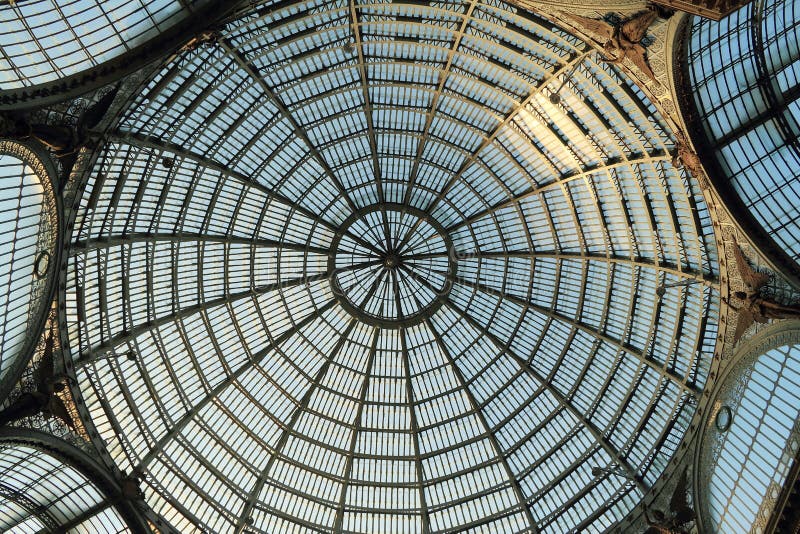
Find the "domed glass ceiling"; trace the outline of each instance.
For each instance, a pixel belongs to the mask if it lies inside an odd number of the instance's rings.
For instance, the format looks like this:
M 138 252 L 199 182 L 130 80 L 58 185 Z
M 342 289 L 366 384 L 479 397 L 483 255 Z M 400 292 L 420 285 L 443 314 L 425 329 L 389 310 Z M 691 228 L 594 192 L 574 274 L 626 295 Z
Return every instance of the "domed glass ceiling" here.
M 67 316 L 74 367 L 92 421 L 121 470 L 143 474 L 145 497 L 155 514 L 178 530 L 251 531 L 445 532 L 470 529 L 494 532 L 602 530 L 622 519 L 662 471 L 680 443 L 705 382 L 718 328 L 717 256 L 709 213 L 697 185 L 671 163 L 674 140 L 654 107 L 627 78 L 581 41 L 536 16 L 501 2 L 283 2 L 264 2 L 224 25 L 216 41 L 167 61 L 136 95 L 108 134 L 79 202 L 67 275 Z M 635 475 L 635 482 L 613 474 L 591 475 L 595 465 Z

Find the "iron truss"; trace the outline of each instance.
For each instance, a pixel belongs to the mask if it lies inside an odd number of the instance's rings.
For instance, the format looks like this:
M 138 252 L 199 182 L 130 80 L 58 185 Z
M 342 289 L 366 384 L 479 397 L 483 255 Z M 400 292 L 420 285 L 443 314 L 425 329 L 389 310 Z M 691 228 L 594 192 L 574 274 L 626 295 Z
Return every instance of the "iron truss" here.
M 609 528 L 629 512 L 663 471 L 686 431 L 706 381 L 718 327 L 718 263 L 710 214 L 697 185 L 672 163 L 673 136 L 646 95 L 584 43 L 541 18 L 501 2 L 371 3 L 256 2 L 199 46 L 169 59 L 142 85 L 110 129 L 95 136 L 104 143 L 77 202 L 66 277 L 66 316 L 73 364 L 83 403 L 119 469 L 142 476 L 145 499 L 155 515 L 178 531 L 195 526 L 214 531 L 364 531 L 449 532 L 474 527 L 497 531 L 555 532 Z M 613 467 L 593 476 L 592 467 Z

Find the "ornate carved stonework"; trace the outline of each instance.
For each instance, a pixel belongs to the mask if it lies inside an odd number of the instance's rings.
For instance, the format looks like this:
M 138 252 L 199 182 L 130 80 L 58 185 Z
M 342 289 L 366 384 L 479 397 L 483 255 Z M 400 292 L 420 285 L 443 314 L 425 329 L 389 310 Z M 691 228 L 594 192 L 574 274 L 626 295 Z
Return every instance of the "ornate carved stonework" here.
M 664 7 L 715 20 L 719 20 L 739 8 L 751 2 L 748 1 L 731 0 L 653 0 L 653 3 Z
M 600 0 L 591 0 L 578 3 L 561 0 L 541 0 L 537 1 L 525 0 L 519 0 L 513 3 L 524 5 L 550 6 L 562 9 L 566 9 L 577 12 L 583 9 L 617 11 L 626 9 L 633 5 L 641 7 L 647 4 L 653 4 L 665 9 L 673 10 L 708 18 L 718 20 L 750 2 L 752 0 L 654 0 L 650 2 L 632 1 L 616 1 L 604 2 Z
M 724 337 L 724 346 L 723 358 L 730 358 L 737 342 L 750 338 L 768 326 L 770 322 L 781 319 L 775 314 L 767 313 L 764 317 L 767 321 L 755 321 L 746 330 L 737 332 L 737 327 L 742 327 L 740 313 L 751 313 L 748 304 L 756 296 L 757 300 L 773 304 L 777 302 L 796 302 L 800 296 L 790 285 L 779 276 L 775 275 L 754 247 L 746 241 L 746 237 L 728 216 L 722 218 L 722 230 L 724 257 L 727 275 L 726 294 L 723 298 L 722 307 L 726 315 Z M 753 266 L 755 271 L 769 275 L 766 283 L 754 292 L 746 271 L 750 270 L 748 264 Z M 741 298 L 742 294 L 749 297 L 743 302 Z M 740 266 L 744 259 L 744 275 Z
M 699 183 L 702 189 L 708 189 L 708 181 L 701 160 L 693 148 L 686 136 L 680 129 L 675 132 L 676 141 L 675 139 L 676 149 L 673 158 L 673 165 L 677 167 L 684 167 Z
M 602 57 L 608 62 L 618 64 L 629 63 L 641 74 L 650 79 L 654 79 L 654 74 L 648 63 L 647 52 L 645 47 L 642 43 L 646 36 L 650 26 L 659 15 L 655 9 L 645 9 L 625 19 L 612 24 L 602 19 L 591 18 L 563 12 L 564 16 L 592 36 L 593 45 L 600 47 Z

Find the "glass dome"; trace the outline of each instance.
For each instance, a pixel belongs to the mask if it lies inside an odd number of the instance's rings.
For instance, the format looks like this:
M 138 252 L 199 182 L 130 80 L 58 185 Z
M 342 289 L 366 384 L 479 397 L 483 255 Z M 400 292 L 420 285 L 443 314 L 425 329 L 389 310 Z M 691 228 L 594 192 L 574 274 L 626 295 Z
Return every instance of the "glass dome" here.
M 120 469 L 142 474 L 146 500 L 157 519 L 180 531 L 448 532 L 457 530 L 565 532 L 605 530 L 631 510 L 669 462 L 688 426 L 706 379 L 718 330 L 718 262 L 710 214 L 697 184 L 671 163 L 675 140 L 654 106 L 636 86 L 583 42 L 542 18 L 503 2 L 266 2 L 224 25 L 213 41 L 167 61 L 135 94 L 110 131 L 77 204 L 66 286 L 68 332 L 79 389 L 94 425 Z M 607 473 L 591 475 L 593 466 L 621 469 L 630 479 Z
M 800 399 L 800 377 L 798 373 L 800 366 L 800 345 L 780 347 L 769 351 L 756 361 L 750 373 L 742 380 L 728 430 L 722 434 L 718 460 L 708 481 L 710 513 L 713 523 L 720 532 L 750 532 L 759 520 L 767 519 L 772 511 L 767 503 L 774 503 L 784 484 L 793 457 L 788 450 L 793 429 L 800 413 L 796 407 Z

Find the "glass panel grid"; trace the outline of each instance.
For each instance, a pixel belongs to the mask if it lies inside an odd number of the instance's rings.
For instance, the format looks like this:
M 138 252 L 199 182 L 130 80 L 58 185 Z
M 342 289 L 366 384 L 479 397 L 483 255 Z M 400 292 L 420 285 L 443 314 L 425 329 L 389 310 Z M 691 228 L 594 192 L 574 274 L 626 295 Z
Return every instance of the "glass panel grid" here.
M 188 14 L 187 1 L 161 0 L 153 2 L 118 0 L 71 0 L 67 1 L 45 0 L 27 0 L 23 2 L 6 2 L 0 8 L 0 47 L 4 51 L 0 60 L 0 88 L 5 90 L 38 85 L 91 69 L 132 49 L 173 25 Z
M 688 54 L 690 79 L 705 135 L 723 174 L 720 179 L 724 180 L 770 237 L 796 262 L 800 261 L 800 213 L 797 208 L 800 203 L 800 117 L 798 76 L 800 72 L 800 7 L 793 0 L 763 0 L 751 3 L 718 22 L 696 17 L 691 22 Z
M 113 498 L 106 497 L 90 478 L 78 469 L 42 450 L 30 446 L 3 441 L 0 445 L 0 529 L 9 533 L 49 532 L 62 531 L 123 533 L 130 531 L 125 521 L 113 505 Z
M 606 528 L 623 517 L 642 497 L 625 479 L 591 476 L 591 466 L 618 463 L 650 482 L 662 472 L 688 425 L 686 400 L 702 392 L 711 355 L 696 356 L 716 339 L 718 295 L 710 286 L 718 268 L 710 217 L 697 184 L 669 162 L 674 138 L 644 94 L 587 46 L 535 16 L 504 3 L 353 3 L 339 2 L 273 3 L 225 27 L 219 41 L 163 64 L 111 133 L 80 200 L 67 284 L 67 316 L 77 372 L 93 420 L 119 466 L 144 472 L 147 502 L 174 527 L 344 530 L 453 531 L 469 528 L 518 532 L 534 525 L 543 532 Z M 658 300 L 657 286 L 688 279 L 708 282 L 681 286 Z M 555 105 L 548 96 L 559 88 L 561 100 Z

